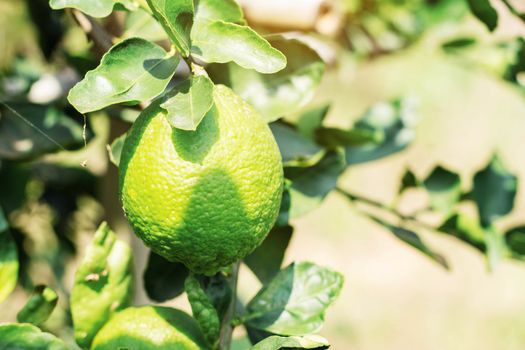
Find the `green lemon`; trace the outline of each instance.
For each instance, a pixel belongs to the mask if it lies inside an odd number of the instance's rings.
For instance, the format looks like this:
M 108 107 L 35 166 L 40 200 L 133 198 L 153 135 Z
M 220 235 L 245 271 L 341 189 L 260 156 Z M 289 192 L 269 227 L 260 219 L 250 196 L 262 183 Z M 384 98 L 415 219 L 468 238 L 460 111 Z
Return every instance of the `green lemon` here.
M 172 261 L 179 261 L 195 272 L 210 275 L 244 257 L 254 250 L 264 239 L 277 218 L 282 194 L 283 178 L 282 162 L 278 147 L 268 126 L 259 114 L 247 103 L 225 86 L 217 85 L 214 90 L 214 105 L 203 119 L 196 131 L 188 131 L 172 128 L 168 122 L 165 110 L 159 107 L 159 102 L 154 103 L 141 114 L 132 127 L 123 146 L 120 164 L 120 195 L 125 213 L 135 232 L 153 251 Z
M 130 307 L 114 315 L 96 335 L 91 346 L 91 350 L 114 350 L 118 349 L 139 350 L 200 350 L 207 349 L 205 341 L 198 325 L 195 320 L 185 313 L 176 309 L 165 307 L 144 306 L 142 307 Z

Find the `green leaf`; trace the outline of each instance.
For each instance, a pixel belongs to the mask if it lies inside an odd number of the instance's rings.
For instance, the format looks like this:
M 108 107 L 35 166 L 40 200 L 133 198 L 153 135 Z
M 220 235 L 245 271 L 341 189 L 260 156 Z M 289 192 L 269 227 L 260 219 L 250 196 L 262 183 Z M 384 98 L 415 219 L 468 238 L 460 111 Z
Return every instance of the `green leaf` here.
M 248 326 L 283 335 L 302 335 L 316 332 L 321 328 L 324 322 L 324 314 L 326 309 L 338 296 L 342 288 L 344 279 L 342 275 L 328 268 L 322 267 L 309 262 L 302 262 L 292 264 L 282 271 L 266 286 L 262 288 L 247 306 L 247 313 L 246 318 Z
M 1 108 L 0 104 L 0 158 L 12 160 L 27 160 L 35 158 L 45 154 L 65 149 L 73 149 L 83 145 L 82 132 L 82 126 L 78 124 L 72 119 L 61 111 L 52 106 L 38 105 L 26 103 L 16 103 L 10 102 L 8 108 Z
M 117 239 L 116 235 L 110 229 L 106 223 L 102 223 L 95 234 L 93 240 L 89 246 L 81 263 L 76 272 L 71 297 L 71 309 L 76 341 L 82 347 L 89 347 L 94 336 L 109 318 L 116 312 L 130 305 L 133 285 L 132 270 L 132 251 L 128 244 Z
M 463 213 L 458 213 L 446 220 L 438 229 L 439 231 L 453 236 L 482 252 L 486 252 L 487 248 L 484 236 L 484 231 L 477 220 Z
M 188 57 L 190 52 L 190 34 L 193 23 L 194 5 L 192 0 L 146 0 L 154 15 L 164 28 L 173 43 L 184 57 Z
M 124 102 L 135 104 L 155 97 L 163 92 L 175 72 L 179 59 L 172 53 L 167 53 L 158 45 L 140 38 L 129 38 L 115 45 L 104 55 L 99 66 L 86 74 L 85 78 L 72 88 L 68 96 L 69 101 L 80 113 L 85 113 L 98 110 L 110 105 Z
M 156 41 L 168 40 L 167 35 L 163 28 L 151 14 L 143 10 L 139 9 L 127 14 L 124 25 L 124 31 L 123 38 L 139 37 L 145 39 L 145 40 Z
M 324 105 L 307 110 L 300 115 L 296 124 L 296 127 L 299 133 L 305 137 L 311 140 L 315 140 L 315 133 L 317 129 L 321 128 L 324 120 L 330 109 L 330 105 Z
M 492 6 L 489 0 L 467 0 L 467 2 L 473 15 L 475 16 L 486 25 L 489 31 L 493 31 L 497 27 L 498 23 L 498 14 L 496 10 Z
M 109 159 L 112 163 L 118 167 L 120 162 L 121 153 L 127 136 L 127 133 L 126 133 L 116 138 L 115 138 L 109 147 L 108 152 Z
M 167 119 L 172 127 L 184 130 L 196 130 L 205 115 L 209 112 L 213 105 L 213 92 L 214 86 L 211 80 L 207 77 L 203 75 L 193 75 L 176 87 L 173 92 L 168 94 L 164 99 L 164 101 L 160 106 L 167 111 Z
M 419 186 L 419 182 L 417 178 L 413 172 L 409 169 L 406 169 L 404 174 L 401 180 L 400 186 L 398 192 L 399 193 L 403 193 L 406 189 L 411 188 L 417 187 Z
M 319 162 L 310 167 L 289 167 L 285 168 L 285 177 L 291 180 L 292 184 L 290 190 L 291 200 L 290 217 L 296 217 L 303 215 L 317 207 L 332 190 L 336 187 L 338 179 L 346 167 L 344 155 L 341 151 L 328 151 Z
M 285 179 L 283 189 L 283 193 L 280 207 L 278 217 L 276 221 L 275 226 L 282 227 L 288 226 L 290 219 L 291 197 L 290 193 L 291 181 Z
M 22 350 L 66 350 L 68 349 L 62 341 L 51 334 L 43 332 L 38 328 L 30 324 L 21 324 L 8 323 L 4 324 L 0 324 L 0 349 L 13 350 L 19 349 Z
M 170 262 L 161 256 L 150 251 L 148 262 L 144 275 L 144 287 L 149 298 L 157 302 L 163 302 L 175 298 L 184 292 L 184 282 L 189 273 L 188 269 L 181 263 Z
M 506 169 L 498 156 L 494 156 L 486 168 L 478 172 L 474 177 L 473 196 L 478 208 L 481 225 L 485 227 L 491 226 L 493 221 L 504 215 L 508 214 L 513 209 L 517 186 L 517 178 Z
M 262 74 L 250 69 L 245 69 L 235 64 L 230 64 L 226 68 L 229 72 L 227 84 L 245 100 L 257 109 L 269 123 L 282 117 L 296 112 L 311 100 L 323 76 L 325 65 L 317 53 L 299 40 L 286 38 L 279 35 L 274 35 L 268 40 L 274 48 L 281 51 L 286 56 L 287 62 L 286 68 L 274 74 Z M 215 69 L 225 69 L 225 67 L 219 67 Z
M 185 279 L 185 289 L 192 309 L 193 317 L 197 320 L 207 342 L 214 348 L 219 339 L 220 325 L 219 315 L 205 291 L 201 287 L 200 283 L 192 273 Z
M 383 140 L 383 133 L 374 130 L 362 129 L 355 129 L 345 130 L 337 128 L 321 127 L 315 130 L 315 138 L 318 144 L 328 148 L 334 148 L 344 146 L 357 146 L 369 144 L 380 144 Z
M 287 337 L 275 336 L 271 336 L 263 340 L 252 347 L 251 350 L 280 350 L 282 349 L 287 350 L 312 349 L 319 350 L 328 349 L 330 345 L 327 340 L 319 336 L 315 335 L 307 335 L 303 336 L 297 336 Z
M 226 22 L 230 22 L 243 25 L 246 24 L 241 8 L 235 0 L 199 0 L 196 5 L 195 16 L 195 22 L 210 20 L 221 20 Z
M 349 165 L 366 162 L 382 158 L 405 149 L 413 140 L 415 136 L 414 130 L 416 118 L 413 102 L 407 99 L 395 100 L 389 103 L 378 103 L 368 110 L 360 120 L 355 123 L 354 129 L 361 130 L 367 130 L 374 133 L 381 133 L 382 142 L 378 143 L 374 142 L 360 146 L 346 147 L 346 160 Z
M 281 227 L 275 226 L 268 235 L 261 245 L 253 252 L 244 259 L 245 264 L 250 268 L 263 284 L 267 284 L 277 275 L 281 268 L 285 253 L 292 236 L 293 230 L 293 226 L 287 226 Z
M 192 41 L 192 45 L 191 52 L 193 56 L 207 63 L 221 63 L 234 62 L 244 68 L 249 69 L 254 69 L 262 73 L 274 73 L 283 69 L 286 65 L 286 57 L 278 50 L 274 48 L 262 37 L 249 27 L 219 20 L 201 20 L 196 22 L 191 33 Z
M 386 228 L 390 231 L 399 239 L 404 242 L 408 244 L 422 253 L 433 260 L 446 269 L 450 268 L 445 258 L 440 254 L 436 252 L 425 244 L 421 239 L 416 233 L 405 228 L 399 227 L 388 223 L 382 220 L 372 216 L 369 216 L 372 220 Z
M 525 226 L 516 227 L 511 229 L 505 233 L 505 241 L 507 246 L 514 255 L 520 257 L 525 257 Z
M 21 311 L 17 315 L 18 322 L 25 323 L 30 323 L 38 326 L 48 319 L 55 307 L 58 301 L 58 296 L 54 290 L 44 285 L 40 285 L 34 288 L 33 293 Z
M 452 52 L 452 53 L 459 49 L 464 49 L 472 46 L 477 43 L 476 39 L 469 37 L 461 37 L 463 38 L 459 38 L 452 40 L 448 41 L 442 44 L 442 49 L 446 51 L 447 52 Z
M 119 4 L 124 6 L 126 8 L 133 10 L 137 8 L 137 6 L 134 1 L 130 0 L 50 0 L 50 7 L 55 10 L 67 8 L 74 8 L 79 10 L 93 17 L 106 17 L 111 14 L 115 5 Z
M 460 199 L 461 195 L 461 184 L 459 175 L 448 170 L 438 165 L 432 172 L 423 182 L 423 184 L 429 195 L 431 207 L 441 212 L 446 215 L 450 214 L 457 203 Z
M 285 166 L 311 166 L 317 163 L 323 156 L 325 152 L 322 148 L 307 138 L 298 133 L 294 127 L 280 122 L 276 122 L 269 125 L 279 147 L 282 158 Z
M 0 209 L 0 304 L 7 299 L 7 298 L 15 288 L 17 282 L 19 266 L 18 255 L 16 245 L 11 235 L 8 230 L 8 224 L 1 208 Z
M 223 273 L 218 273 L 213 276 L 208 276 L 200 275 L 196 278 L 198 278 L 202 287 L 213 306 L 216 309 L 220 319 L 222 320 L 226 313 L 232 299 L 232 290 L 230 286 L 230 282 Z

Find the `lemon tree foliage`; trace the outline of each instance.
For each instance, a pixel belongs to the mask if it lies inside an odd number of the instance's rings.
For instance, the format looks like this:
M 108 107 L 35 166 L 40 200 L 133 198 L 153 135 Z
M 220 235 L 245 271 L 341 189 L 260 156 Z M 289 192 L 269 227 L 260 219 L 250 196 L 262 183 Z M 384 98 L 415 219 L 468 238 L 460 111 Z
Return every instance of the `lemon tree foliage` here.
M 44 322 L 48 319 L 55 307 L 58 301 L 58 295 L 54 290 L 44 285 L 40 285 L 35 288 L 33 293 L 22 310 L 21 309 L 17 316 L 17 321 L 23 323 L 30 323 L 37 326 Z
M 71 310 L 75 333 L 75 338 L 78 344 L 83 347 L 88 347 L 94 337 L 100 329 L 113 314 L 129 305 L 131 301 L 133 284 L 132 273 L 132 255 L 130 247 L 122 241 L 118 240 L 106 223 L 102 223 L 95 234 L 91 243 L 88 247 L 82 263 L 77 269 L 71 297 Z
M 351 207 L 443 267 L 450 268 L 445 256 L 428 245 L 420 234 L 422 230 L 451 235 L 485 255 L 491 268 L 505 257 L 525 260 L 525 230 L 523 224 L 502 231 L 498 222 L 512 211 L 517 193 L 517 177 L 497 154 L 467 182 L 466 175 L 442 163 L 423 175 L 409 168 L 400 176 L 397 197 L 390 203 L 378 202 L 341 187 L 340 178 L 352 166 L 382 159 L 408 149 L 415 136 L 418 110 L 417 101 L 400 95 L 376 101 L 348 126 L 332 124 L 330 104 L 310 105 L 327 69 L 336 69 L 321 42 L 348 46 L 358 61 L 387 54 L 417 43 L 423 32 L 441 23 L 459 22 L 471 12 L 493 32 L 501 20 L 494 1 L 372 1 L 374 6 L 356 2 L 354 12 L 345 14 L 344 34 L 332 40 L 305 33 L 277 33 L 271 28 L 251 28 L 236 0 L 49 0 L 49 8 L 36 1 L 27 2 L 38 32 L 45 64 L 34 65 L 24 58 L 15 58 L 12 70 L 0 76 L 0 184 L 0 286 L 0 303 L 8 299 L 17 284 L 31 295 L 17 314 L 18 323 L 0 324 L 0 349 L 67 349 L 63 341 L 35 326 L 56 332 L 54 314 L 67 321 L 70 310 L 75 343 L 82 349 L 230 349 L 233 328 L 244 327 L 253 350 L 326 349 L 331 345 L 317 334 L 322 329 L 326 310 L 336 301 L 344 284 L 342 274 L 311 262 L 295 262 L 283 268 L 287 249 L 296 232 L 292 221 L 318 208 L 329 194 L 346 197 Z M 118 196 L 133 230 L 151 250 L 141 278 L 151 305 L 133 306 L 132 248 L 105 223 L 95 229 L 105 216 L 111 217 L 112 203 L 99 204 L 100 192 L 111 198 Z M 505 62 L 492 70 L 519 89 L 525 67 L 525 45 L 522 38 L 490 45 Z M 98 34 L 111 35 L 114 45 L 105 53 L 72 50 L 70 31 L 73 21 L 64 20 L 71 11 L 93 17 L 79 23 L 95 43 Z M 247 302 L 237 296 L 238 272 L 242 262 L 263 284 L 257 295 Z M 453 37 L 440 44 L 444 54 L 461 56 L 481 46 L 476 37 Z M 106 167 L 93 159 L 93 147 L 108 143 L 108 159 L 118 167 L 119 181 L 98 183 Z M 427 202 L 411 214 L 396 207 L 408 191 L 424 192 Z M 175 309 L 156 305 L 186 293 L 194 317 Z M 50 77 L 45 68 L 52 62 L 75 68 L 81 77 L 75 85 L 58 70 Z M 56 277 L 48 286 L 38 285 L 32 275 L 35 261 L 51 270 Z M 28 212 L 39 214 L 38 234 L 31 235 L 21 216 Z M 32 88 L 51 78 L 54 85 L 43 100 Z M 511 1 L 495 0 L 520 20 L 525 17 Z M 64 286 L 69 262 L 77 263 L 73 286 Z M 61 157 L 85 145 L 73 166 Z M 478 216 L 464 209 L 466 201 L 477 205 Z M 423 215 L 431 212 L 437 220 L 428 224 Z
M 34 325 L 22 323 L 12 324 L 14 323 L 8 323 L 6 324 L 0 324 L 0 348 L 5 349 L 43 350 L 66 350 L 68 349 L 62 340 L 59 339 L 53 335 L 42 331 Z

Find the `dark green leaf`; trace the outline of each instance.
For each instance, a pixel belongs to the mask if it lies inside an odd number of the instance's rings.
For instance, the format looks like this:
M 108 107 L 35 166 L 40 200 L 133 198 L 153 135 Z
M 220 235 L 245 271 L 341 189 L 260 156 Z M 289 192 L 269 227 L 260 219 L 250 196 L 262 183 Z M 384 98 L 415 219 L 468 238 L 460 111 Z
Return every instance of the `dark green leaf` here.
M 198 0 L 196 5 L 195 16 L 195 20 L 196 22 L 204 20 L 222 20 L 226 22 L 230 22 L 242 25 L 246 23 L 243 16 L 242 10 L 239 5 L 235 0 Z
M 192 273 L 186 278 L 184 286 L 191 306 L 193 317 L 197 320 L 207 342 L 214 348 L 219 339 L 220 325 L 219 315 L 205 291 L 201 287 L 200 283 L 194 275 Z
M 0 303 L 2 303 L 12 292 L 16 285 L 18 276 L 19 264 L 17 250 L 15 243 L 11 235 L 8 231 L 8 223 L 4 216 L 2 209 L 0 207 Z
M 262 288 L 247 306 L 247 313 L 246 318 L 248 326 L 283 335 L 302 335 L 316 332 L 322 327 L 324 320 L 324 314 L 326 309 L 338 296 L 342 288 L 344 279 L 342 275 L 330 269 L 307 262 L 293 263 L 282 271 L 266 286 Z
M 114 6 L 118 4 L 122 5 L 126 8 L 133 10 L 137 8 L 135 2 L 131 0 L 50 0 L 50 4 L 51 8 L 55 9 L 74 8 L 79 10 L 91 16 L 96 17 L 105 17 L 109 15 L 113 10 Z
M 448 170 L 438 165 L 433 171 L 423 182 L 423 184 L 429 195 L 431 207 L 441 212 L 446 215 L 449 215 L 461 197 L 461 184 L 459 175 Z
M 498 14 L 496 10 L 492 6 L 489 0 L 466 0 L 469 6 L 472 13 L 481 21 L 485 24 L 490 31 L 493 31 L 497 27 L 498 23 Z
M 514 255 L 521 257 L 525 257 L 525 225 L 520 227 L 516 227 L 511 229 L 505 233 L 505 241 L 507 246 Z
M 23 160 L 32 159 L 47 153 L 83 145 L 82 132 L 82 126 L 78 124 L 62 112 L 51 106 L 37 105 L 26 103 L 9 103 L 9 108 L 0 108 L 0 158 L 15 160 Z
M 285 176 L 292 181 L 290 192 L 291 196 L 291 202 L 290 217 L 297 217 L 306 213 L 318 206 L 328 194 L 328 193 L 334 189 L 337 184 L 338 179 L 346 167 L 343 153 L 338 151 L 328 151 L 319 162 L 310 167 L 289 167 L 285 168 Z
M 401 180 L 400 186 L 398 192 L 399 193 L 401 193 L 407 189 L 410 188 L 418 187 L 419 186 L 419 182 L 415 175 L 410 169 L 406 169 L 404 174 Z
M 286 57 L 278 50 L 274 48 L 262 37 L 249 27 L 219 20 L 200 20 L 194 24 L 191 36 L 192 38 L 192 46 L 191 51 L 192 55 L 201 60 L 208 63 L 216 62 L 221 63 L 234 62 L 244 68 L 249 69 L 254 69 L 262 73 L 274 73 L 283 69 L 286 65 Z
M 446 269 L 449 268 L 448 264 L 444 257 L 426 245 L 416 233 L 407 229 L 390 224 L 386 222 L 375 217 L 371 217 L 371 219 L 383 226 L 393 233 L 397 238 L 408 244 L 433 260 L 439 264 Z
M 163 302 L 175 298 L 184 292 L 184 282 L 189 273 L 187 268 L 183 264 L 171 262 L 160 256 L 150 251 L 148 262 L 144 275 L 144 286 L 149 298 L 157 302 Z
M 172 127 L 185 130 L 196 130 L 198 126 L 206 114 L 213 107 L 213 92 L 214 86 L 212 82 L 207 76 L 201 75 L 193 75 L 176 87 L 173 92 L 164 97 L 164 101 L 160 106 L 168 111 L 167 118 Z
M 253 252 L 244 259 L 245 264 L 250 268 L 263 284 L 269 283 L 277 274 L 280 270 L 284 257 L 285 252 L 292 236 L 293 230 L 293 226 L 287 226 L 281 227 L 275 226 L 268 235 L 261 245 Z
M 416 117 L 414 110 L 412 101 L 408 100 L 396 100 L 390 103 L 379 103 L 368 110 L 360 120 L 355 123 L 354 128 L 358 130 L 367 130 L 374 133 L 380 133 L 382 141 L 378 145 L 374 142 L 360 146 L 346 147 L 346 160 L 349 165 L 366 162 L 382 158 L 405 149 L 413 140 L 415 136 L 414 130 Z
M 472 45 L 476 44 L 476 39 L 472 38 L 459 38 L 444 43 L 443 45 L 442 43 L 442 47 L 445 51 L 454 52 L 455 50 L 462 49 L 472 46 Z
M 44 285 L 40 285 L 34 288 L 33 293 L 21 311 L 17 315 L 18 322 L 23 323 L 30 323 L 38 326 L 48 319 L 55 307 L 58 301 L 58 296 L 54 290 Z
M 494 156 L 486 168 L 480 171 L 475 175 L 474 179 L 473 196 L 476 202 L 478 208 L 481 224 L 486 227 L 490 226 L 494 220 L 509 213 L 513 209 L 517 185 L 517 178 L 505 168 L 498 156 Z
M 112 47 L 103 57 L 99 66 L 86 74 L 85 78 L 71 89 L 67 99 L 80 113 L 85 113 L 98 110 L 110 105 L 124 102 L 135 104 L 155 97 L 163 92 L 175 72 L 178 62 L 178 57 L 173 53 L 166 53 L 160 46 L 140 38 L 129 38 Z
M 116 235 L 110 229 L 106 223 L 102 223 L 96 232 L 76 273 L 71 298 L 71 310 L 73 321 L 76 341 L 82 347 L 88 347 L 97 332 L 114 313 L 130 305 L 133 285 L 132 266 L 132 251 L 128 244 L 117 239 Z
M 290 220 L 291 198 L 290 192 L 291 182 L 285 179 L 283 189 L 283 193 L 279 213 L 275 225 L 281 227 L 287 226 Z
M 146 0 L 154 15 L 164 28 L 172 41 L 177 48 L 184 57 L 188 57 L 190 52 L 190 34 L 193 22 L 194 7 L 193 0 Z
M 275 138 L 280 150 L 283 161 L 285 166 L 296 166 L 300 167 L 305 166 L 311 166 L 317 163 L 323 156 L 325 152 L 323 149 L 313 142 L 300 134 L 292 126 L 279 122 L 270 124 L 270 128 Z
M 319 350 L 328 349 L 330 345 L 327 340 L 319 336 L 313 335 L 307 335 L 303 336 L 295 336 L 287 337 L 275 336 L 271 336 L 258 343 L 251 348 L 251 350 L 287 350 L 312 349 Z
M 51 334 L 43 332 L 38 328 L 29 324 L 21 324 L 8 323 L 4 324 L 0 324 L 0 349 L 11 350 L 66 350 L 68 349 L 62 341 Z
M 482 252 L 486 252 L 487 248 L 484 239 L 484 231 L 477 220 L 474 219 L 463 213 L 459 213 L 452 216 L 439 227 L 438 230 L 453 236 L 477 249 Z
M 380 144 L 383 140 L 384 134 L 381 132 L 365 129 L 355 129 L 345 130 L 336 128 L 322 127 L 315 130 L 315 138 L 318 144 L 328 148 L 334 148 L 342 146 L 358 146 L 368 144 Z
M 228 85 L 244 99 L 254 106 L 269 123 L 284 116 L 294 113 L 310 101 L 321 81 L 324 71 L 324 64 L 317 53 L 299 40 L 289 39 L 279 35 L 275 35 L 268 39 L 271 45 L 276 49 L 281 51 L 286 56 L 287 62 L 286 68 L 274 74 L 261 74 L 253 70 L 242 68 L 235 64 L 230 64 L 227 68 L 229 72 Z
M 116 138 L 115 138 L 109 147 L 108 151 L 109 159 L 112 163 L 118 167 L 120 162 L 121 153 L 127 136 L 127 133 L 126 133 Z

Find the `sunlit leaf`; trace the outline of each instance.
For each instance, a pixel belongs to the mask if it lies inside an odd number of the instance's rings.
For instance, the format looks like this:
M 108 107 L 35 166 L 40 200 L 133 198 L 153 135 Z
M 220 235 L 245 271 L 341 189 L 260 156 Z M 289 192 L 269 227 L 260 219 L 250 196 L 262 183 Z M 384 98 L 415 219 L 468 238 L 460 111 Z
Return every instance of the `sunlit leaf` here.
M 274 278 L 280 270 L 284 257 L 286 249 L 291 239 L 294 227 L 290 226 L 279 227 L 275 226 L 270 232 L 261 245 L 253 252 L 244 259 L 245 264 L 250 268 L 263 284 L 266 284 Z
M 44 285 L 40 285 L 34 288 L 33 293 L 22 309 L 17 315 L 18 322 L 25 323 L 30 323 L 37 326 L 44 322 L 48 319 L 55 307 L 58 301 L 58 296 L 54 290 Z
M 146 0 L 154 15 L 164 28 L 167 33 L 174 44 L 183 56 L 186 57 L 190 54 L 190 34 L 193 22 L 194 7 L 193 0 Z
M 282 335 L 301 335 L 313 333 L 319 330 L 323 326 L 325 309 L 332 304 L 339 294 L 342 288 L 344 279 L 342 275 L 330 269 L 307 262 L 293 263 L 282 271 L 266 286 L 262 288 L 247 306 L 247 313 L 245 317 L 249 326 Z
M 304 336 L 293 336 L 289 337 L 275 336 L 271 336 L 254 345 L 250 350 L 278 350 L 283 349 L 288 350 L 311 349 L 319 350 L 328 349 L 330 345 L 327 340 L 319 336 L 315 335 L 306 335 Z
M 262 37 L 249 27 L 219 20 L 202 20 L 195 23 L 191 34 L 192 42 L 191 52 L 193 56 L 207 63 L 221 63 L 234 62 L 240 66 L 247 69 L 254 69 L 262 73 L 275 73 L 286 67 L 286 57 L 278 50 L 274 48 Z
M 204 20 L 221 20 L 238 24 L 246 24 L 241 8 L 235 0 L 199 0 L 196 5 L 195 16 L 195 20 L 196 22 Z
M 38 328 L 30 324 L 22 324 L 6 323 L 4 324 L 0 324 L 0 349 L 41 350 L 66 350 L 68 349 L 64 343 L 53 335 L 52 334 L 43 332 Z
M 115 138 L 109 147 L 108 152 L 109 159 L 112 163 L 118 167 L 120 162 L 121 153 L 126 139 L 127 133 L 126 133 L 116 138 Z
M 175 72 L 179 59 L 172 53 L 166 53 L 160 46 L 140 38 L 129 38 L 112 47 L 103 57 L 98 68 L 87 73 L 83 80 L 72 88 L 68 96 L 69 101 L 79 112 L 84 113 L 98 110 L 110 105 L 124 102 L 134 104 L 156 97 L 163 92 Z
M 113 10 L 115 5 L 119 4 L 131 10 L 135 10 L 137 6 L 135 2 L 131 0 L 50 0 L 50 4 L 51 8 L 55 9 L 74 8 L 79 10 L 91 16 L 96 17 L 105 17 L 111 14 Z
M 459 213 L 454 215 L 445 221 L 438 229 L 440 231 L 453 236 L 477 249 L 484 253 L 487 249 L 484 239 L 484 231 L 477 220 L 463 213 Z
M 92 242 L 89 246 L 81 263 L 76 272 L 71 298 L 71 310 L 73 321 L 76 341 L 82 347 L 88 347 L 97 332 L 114 313 L 128 306 L 131 301 L 133 284 L 132 267 L 132 251 L 128 244 L 117 239 L 116 235 L 110 229 L 106 223 L 102 223 L 96 232 Z
M 222 82 L 228 85 L 236 92 L 258 110 L 269 123 L 281 117 L 295 113 L 312 99 L 324 73 L 324 64 L 317 53 L 299 40 L 286 38 L 278 34 L 267 38 L 272 46 L 284 53 L 287 59 L 286 68 L 274 74 L 262 74 L 250 69 L 245 69 L 235 64 L 230 64 L 226 67 L 220 66 L 211 69 L 219 70 L 224 81 L 224 70 L 228 71 L 227 81 Z
M 172 127 L 184 130 L 196 130 L 198 126 L 206 114 L 213 107 L 213 92 L 214 86 L 211 80 L 207 77 L 203 75 L 192 75 L 191 77 L 180 84 L 169 94 L 164 98 L 164 102 L 160 106 L 167 111 L 167 117 L 168 121 Z
M 143 10 L 139 9 L 139 10 L 128 13 L 125 20 L 123 38 L 139 37 L 147 40 L 156 41 L 167 40 L 168 38 L 166 33 L 163 28 L 151 14 Z

